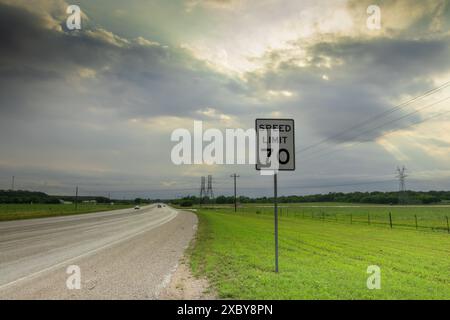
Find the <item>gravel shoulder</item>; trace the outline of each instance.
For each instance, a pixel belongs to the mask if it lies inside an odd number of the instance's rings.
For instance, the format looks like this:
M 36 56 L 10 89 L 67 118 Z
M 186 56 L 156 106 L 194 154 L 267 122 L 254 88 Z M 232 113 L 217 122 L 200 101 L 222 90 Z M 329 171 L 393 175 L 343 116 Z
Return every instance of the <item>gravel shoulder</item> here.
M 110 247 L 101 250 L 93 254 L 54 269 L 0 290 L 0 299 L 149 299 L 168 298 L 185 299 L 183 295 L 179 296 L 167 288 L 177 287 L 180 280 L 187 280 L 184 292 L 191 294 L 194 288 L 201 288 L 192 278 L 192 286 L 185 264 L 181 261 L 185 250 L 188 246 L 196 231 L 197 219 L 196 215 L 190 212 L 180 211 L 176 217 L 162 225 Z M 69 276 L 66 272 L 68 265 L 76 265 L 80 267 L 81 273 L 81 289 L 67 289 L 66 282 Z M 194 299 L 195 294 L 185 296 Z
M 162 300 L 214 300 L 218 298 L 215 293 L 210 287 L 208 281 L 204 278 L 198 278 L 194 277 L 186 260 L 184 259 L 178 266 L 176 270 L 172 275 L 169 285 L 163 289 L 159 298 Z

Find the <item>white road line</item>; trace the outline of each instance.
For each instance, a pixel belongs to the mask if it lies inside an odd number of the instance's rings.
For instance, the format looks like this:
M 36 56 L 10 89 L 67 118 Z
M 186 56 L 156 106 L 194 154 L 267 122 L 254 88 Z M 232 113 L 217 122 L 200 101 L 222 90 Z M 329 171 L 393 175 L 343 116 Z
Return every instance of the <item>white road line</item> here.
M 146 232 L 162 225 L 174 219 L 178 215 L 178 211 L 172 210 L 176 212 L 167 220 L 161 222 L 153 226 L 148 229 L 143 230 L 137 233 L 114 241 L 110 243 L 77 256 L 58 263 L 50 267 L 48 267 L 21 278 L 15 280 L 6 284 L 0 286 L 0 291 L 6 288 L 14 285 L 20 282 L 27 280 L 32 279 L 44 273 L 55 269 L 79 259 L 83 258 L 96 253 L 101 250 L 105 249 L 135 237 Z

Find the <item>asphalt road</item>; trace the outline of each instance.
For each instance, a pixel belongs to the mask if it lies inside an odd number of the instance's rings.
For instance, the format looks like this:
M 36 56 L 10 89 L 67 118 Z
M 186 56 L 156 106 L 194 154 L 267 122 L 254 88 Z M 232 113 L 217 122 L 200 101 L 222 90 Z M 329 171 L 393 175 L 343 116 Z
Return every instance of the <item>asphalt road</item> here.
M 0 299 L 157 299 L 160 292 L 167 284 L 171 275 L 195 231 L 197 220 L 193 213 L 181 212 L 167 206 L 160 208 L 153 205 L 137 210 L 129 209 L 106 212 L 49 218 L 4 222 L 0 223 Z M 81 273 L 81 289 L 68 289 L 66 283 L 70 275 L 66 271 L 70 265 L 79 265 Z

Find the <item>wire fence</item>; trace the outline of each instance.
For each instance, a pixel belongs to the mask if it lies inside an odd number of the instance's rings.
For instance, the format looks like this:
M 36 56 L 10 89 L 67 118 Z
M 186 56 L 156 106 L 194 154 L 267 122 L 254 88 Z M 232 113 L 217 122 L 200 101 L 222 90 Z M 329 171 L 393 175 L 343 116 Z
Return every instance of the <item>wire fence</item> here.
M 387 213 L 383 218 L 377 215 L 376 219 L 369 214 L 365 215 L 361 214 L 341 214 L 317 213 L 310 216 L 303 213 L 301 214 L 294 212 L 290 214 L 287 210 L 284 214 L 282 209 L 280 215 L 288 217 L 290 216 L 315 219 L 329 222 L 333 222 L 353 224 L 361 224 L 379 226 L 383 226 L 391 228 L 405 228 L 419 230 L 438 231 L 450 233 L 450 229 L 448 216 L 443 217 L 440 219 L 435 219 L 427 221 L 423 225 L 419 222 L 425 222 L 424 218 L 420 219 L 415 214 L 412 221 L 408 221 L 404 219 L 399 219 L 397 220 L 393 217 L 391 212 Z
M 315 209 L 309 208 L 279 207 L 278 214 L 280 219 L 287 218 L 297 218 L 354 225 L 361 225 L 385 227 L 392 229 L 413 229 L 419 231 L 426 231 L 445 232 L 450 234 L 450 220 L 448 215 L 434 214 L 402 213 L 395 213 L 391 210 L 363 213 L 354 208 L 352 212 L 335 212 L 331 209 Z M 236 214 L 252 214 L 273 215 L 273 208 L 243 207 L 238 207 Z M 233 208 L 219 207 L 207 207 L 202 209 L 226 210 L 234 213 Z

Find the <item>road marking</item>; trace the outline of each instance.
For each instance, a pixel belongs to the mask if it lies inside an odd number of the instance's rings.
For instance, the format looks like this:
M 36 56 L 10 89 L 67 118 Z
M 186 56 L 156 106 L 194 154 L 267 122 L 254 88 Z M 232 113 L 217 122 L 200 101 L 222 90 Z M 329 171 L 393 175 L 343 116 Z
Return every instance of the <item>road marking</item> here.
M 168 220 L 162 221 L 158 224 L 154 225 L 148 229 L 143 230 L 135 234 L 130 235 L 116 240 L 112 242 L 95 249 L 93 249 L 80 255 L 65 260 L 54 265 L 20 278 L 12 281 L 6 284 L 0 285 L 0 291 L 6 288 L 14 285 L 20 282 L 27 280 L 32 279 L 44 273 L 58 268 L 66 264 L 74 261 L 88 256 L 96 253 L 101 250 L 108 248 L 117 244 L 125 241 L 142 234 L 162 225 L 174 219 L 178 215 L 178 211 L 174 209 L 170 210 L 175 212 Z

